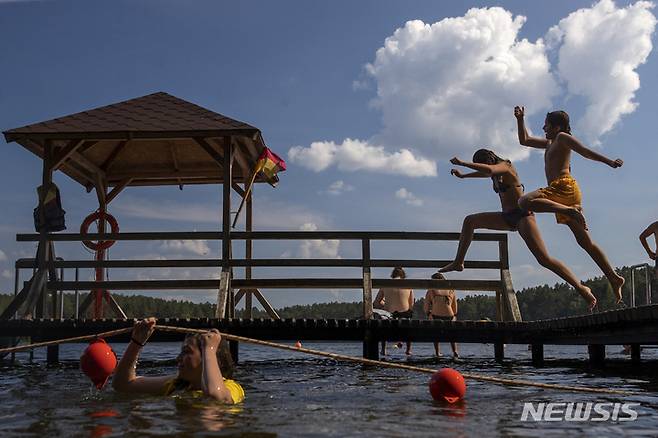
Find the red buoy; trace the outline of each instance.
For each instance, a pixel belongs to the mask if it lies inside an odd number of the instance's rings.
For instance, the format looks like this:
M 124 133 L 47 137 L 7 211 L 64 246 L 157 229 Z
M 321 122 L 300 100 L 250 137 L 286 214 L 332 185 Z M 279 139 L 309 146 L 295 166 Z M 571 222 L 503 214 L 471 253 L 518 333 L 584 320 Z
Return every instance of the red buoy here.
M 451 368 L 443 368 L 432 375 L 429 384 L 429 389 L 433 398 L 438 401 L 446 401 L 449 403 L 454 403 L 463 398 L 466 392 L 466 383 L 461 373 Z
M 102 339 L 96 339 L 91 342 L 82 355 L 80 359 L 80 365 L 81 369 L 93 382 L 97 389 L 102 389 L 109 377 L 113 372 L 117 364 L 117 359 L 115 354 L 109 345 Z

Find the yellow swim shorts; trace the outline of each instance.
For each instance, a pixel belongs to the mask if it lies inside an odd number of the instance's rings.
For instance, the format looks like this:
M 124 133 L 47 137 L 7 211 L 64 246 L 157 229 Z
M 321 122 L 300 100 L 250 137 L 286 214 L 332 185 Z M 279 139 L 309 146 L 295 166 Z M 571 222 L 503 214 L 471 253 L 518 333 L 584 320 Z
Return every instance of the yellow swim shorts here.
M 570 175 L 565 175 L 555 179 L 549 183 L 548 187 L 542 188 L 537 191 L 540 193 L 540 198 L 548 199 L 566 206 L 573 207 L 580 206 L 582 201 L 581 191 L 575 179 Z M 570 221 L 570 217 L 560 214 L 556 214 L 557 223 L 566 224 Z

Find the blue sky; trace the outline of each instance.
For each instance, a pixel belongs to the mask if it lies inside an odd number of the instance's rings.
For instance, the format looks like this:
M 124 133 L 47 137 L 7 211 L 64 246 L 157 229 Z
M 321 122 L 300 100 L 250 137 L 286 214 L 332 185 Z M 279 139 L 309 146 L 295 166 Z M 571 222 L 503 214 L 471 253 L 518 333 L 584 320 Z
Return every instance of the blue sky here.
M 486 181 L 460 181 L 450 176 L 448 159 L 455 154 L 467 159 L 480 146 L 488 146 L 513 159 L 528 190 L 544 185 L 542 155 L 523 150 L 514 139 L 513 104 L 526 104 L 530 129 L 539 133 L 545 111 L 562 108 L 571 113 L 574 134 L 610 157 L 625 159 L 620 170 L 574 156 L 573 171 L 583 190 L 585 211 L 594 239 L 600 243 L 616 267 L 646 261 L 637 237 L 645 226 L 658 218 L 658 189 L 655 176 L 658 157 L 653 128 L 658 110 L 658 65 L 653 47 L 656 10 L 645 2 L 607 1 L 534 2 L 336 1 L 329 2 L 269 1 L 0 1 L 0 128 L 8 129 L 155 92 L 164 91 L 260 128 L 271 148 L 289 161 L 278 188 L 257 187 L 255 209 L 257 229 L 458 231 L 465 213 L 499 210 L 498 200 Z M 124 230 L 217 230 L 219 188 L 198 187 L 126 190 L 110 208 Z M 0 172 L 0 194 L 6 214 L 0 216 L 0 291 L 13 291 L 13 260 L 35 254 L 31 244 L 16 244 L 14 234 L 31 230 L 41 162 L 17 144 L 4 144 Z M 566 227 L 557 225 L 552 216 L 543 215 L 538 220 L 550 252 L 570 265 L 581 279 L 601 274 L 573 239 Z M 217 254 L 218 244 L 210 242 L 118 245 L 112 249 L 112 257 L 194 257 Z M 256 257 L 298 256 L 353 257 L 358 253 L 353 243 L 320 241 L 278 246 L 256 246 Z M 509 237 L 514 286 L 522 287 L 560 280 L 537 264 L 516 234 Z M 57 175 L 71 232 L 95 206 L 95 197 L 63 175 Z M 449 258 L 454 254 L 454 245 L 375 245 L 374 257 Z M 267 294 L 274 306 L 359 297 L 358 292 L 271 292 Z M 208 276 L 208 272 L 140 272 L 139 278 Z M 92 257 L 76 245 L 62 245 L 57 252 L 68 260 Z M 214 298 L 214 292 L 175 292 L 169 295 L 203 301 Z M 494 256 L 490 248 L 473 246 L 472 258 Z M 486 273 L 466 272 L 450 278 L 486 277 Z M 430 271 L 411 271 L 411 277 L 426 277 Z M 129 278 L 126 272 L 110 272 L 111 278 Z M 257 275 L 283 275 L 279 272 L 261 271 Z

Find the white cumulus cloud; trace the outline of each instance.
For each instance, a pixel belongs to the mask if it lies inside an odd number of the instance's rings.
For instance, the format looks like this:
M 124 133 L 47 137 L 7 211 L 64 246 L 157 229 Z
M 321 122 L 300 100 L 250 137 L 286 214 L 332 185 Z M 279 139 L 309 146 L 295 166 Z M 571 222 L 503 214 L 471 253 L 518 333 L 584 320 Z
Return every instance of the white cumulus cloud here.
M 424 201 L 416 196 L 405 188 L 401 188 L 395 192 L 395 197 L 404 201 L 409 205 L 416 206 L 422 206 L 424 203 Z
M 167 251 L 181 251 L 190 253 L 198 255 L 207 255 L 210 250 L 208 246 L 207 241 L 201 240 L 169 240 L 171 241 L 166 241 L 161 244 L 160 249 Z
M 357 171 L 361 170 L 382 173 L 403 175 L 413 177 L 436 176 L 436 164 L 432 161 L 415 155 L 411 150 L 403 148 L 395 152 L 388 152 L 383 146 L 373 145 L 366 141 L 348 138 L 339 144 L 329 141 L 313 142 L 309 147 L 295 146 L 288 151 L 288 157 L 290 161 L 317 172 L 322 171 L 333 165 L 344 171 Z
M 339 195 L 345 192 L 352 191 L 354 190 L 354 187 L 346 183 L 342 180 L 337 180 L 329 185 L 326 191 L 326 193 L 333 195 Z
M 602 0 L 589 8 L 580 9 L 570 14 L 549 30 L 547 40 L 551 46 L 559 47 L 557 72 L 562 80 L 566 83 L 569 93 L 585 97 L 587 106 L 584 116 L 576 124 L 577 130 L 583 132 L 588 141 L 598 143 L 599 137 L 612 129 L 624 114 L 632 113 L 638 105 L 633 99 L 640 86 L 640 78 L 636 68 L 645 62 L 652 49 L 651 38 L 656 26 L 656 17 L 650 12 L 655 4 L 645 1 L 640 1 L 623 8 L 618 8 L 612 0 Z
M 339 252 L 340 242 L 339 240 L 332 240 L 310 239 L 301 241 L 298 252 L 298 256 L 302 258 L 340 258 Z M 301 231 L 317 231 L 318 229 L 317 225 L 313 223 L 305 223 L 300 228 Z
M 397 29 L 376 52 L 375 60 L 365 68 L 377 84 L 377 96 L 374 103 L 382 112 L 384 128 L 374 139 L 385 144 L 407 144 L 426 154 L 442 159 L 481 147 L 493 148 L 502 156 L 514 159 L 524 158 L 529 151 L 519 147 L 512 115 L 513 106 L 523 101 L 533 112 L 550 107 L 552 97 L 558 93 L 559 89 L 552 75 L 544 44 L 541 38 L 534 43 L 517 37 L 527 18 L 517 16 L 499 7 L 469 9 L 464 16 L 444 19 L 431 25 L 419 20 L 408 21 L 404 27 Z
M 527 18 L 516 16 L 500 7 L 470 9 L 464 16 L 444 19 L 431 24 L 418 20 L 409 21 L 385 40 L 383 46 L 377 50 L 373 61 L 366 65 L 366 75 L 375 85 L 377 95 L 372 104 L 382 115 L 382 130 L 367 140 L 346 139 L 340 144 L 328 141 L 316 141 L 306 148 L 297 146 L 290 149 L 289 160 L 320 172 L 333 165 L 345 171 L 363 170 L 412 176 L 436 176 L 435 160 L 470 152 L 481 147 L 492 148 L 505 158 L 522 159 L 529 154 L 527 149 L 519 147 L 512 112 L 515 105 L 521 102 L 527 106 L 529 114 L 550 108 L 552 99 L 560 90 L 553 76 L 542 38 L 533 43 L 517 36 Z M 361 80 L 358 88 L 364 88 Z

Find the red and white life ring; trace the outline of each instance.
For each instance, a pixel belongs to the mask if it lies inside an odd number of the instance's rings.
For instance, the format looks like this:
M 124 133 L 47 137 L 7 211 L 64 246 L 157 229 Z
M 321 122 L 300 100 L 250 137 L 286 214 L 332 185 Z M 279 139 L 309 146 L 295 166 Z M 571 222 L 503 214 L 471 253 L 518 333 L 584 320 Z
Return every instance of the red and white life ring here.
M 111 231 L 114 234 L 119 232 L 119 226 L 117 220 L 110 214 L 103 211 L 97 210 L 86 217 L 82 223 L 80 229 L 80 234 L 87 235 L 89 227 L 92 223 L 100 219 L 104 220 L 110 225 Z M 108 249 L 116 242 L 112 240 L 93 242 L 95 241 L 84 240 L 83 244 L 89 248 L 96 251 Z

